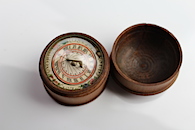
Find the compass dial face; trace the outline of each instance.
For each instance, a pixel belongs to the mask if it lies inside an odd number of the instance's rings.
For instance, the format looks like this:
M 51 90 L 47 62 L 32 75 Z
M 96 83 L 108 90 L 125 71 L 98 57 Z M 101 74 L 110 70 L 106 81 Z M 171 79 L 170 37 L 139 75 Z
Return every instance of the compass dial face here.
M 104 56 L 98 44 L 89 39 L 90 38 L 76 36 L 72 36 L 70 37 L 66 37 L 58 40 L 51 45 L 47 51 L 46 54 L 44 61 L 45 72 L 50 80 L 54 84 L 58 87 L 69 90 L 73 90 L 82 89 L 87 87 L 95 83 L 96 80 L 98 79 L 102 72 L 104 67 Z

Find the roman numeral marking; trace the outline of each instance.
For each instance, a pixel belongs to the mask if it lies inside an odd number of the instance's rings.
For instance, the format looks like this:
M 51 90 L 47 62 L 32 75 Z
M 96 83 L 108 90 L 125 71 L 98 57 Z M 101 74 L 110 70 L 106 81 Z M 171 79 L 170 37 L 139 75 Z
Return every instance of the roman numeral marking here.
M 74 82 L 77 83 L 79 81 L 76 79 L 74 79 Z
M 68 47 L 70 46 L 67 46 L 62 49 L 64 50 L 68 50 L 69 48 Z
M 80 77 L 80 80 L 83 81 L 84 80 L 83 77 Z
M 73 81 L 69 78 L 67 78 L 68 83 L 69 82 L 71 82 Z
M 76 45 L 73 45 L 73 49 L 76 49 Z
M 77 49 L 82 50 L 82 47 L 80 46 L 79 45 Z
M 87 53 L 89 51 L 85 48 L 84 47 L 83 52 Z
M 88 69 L 86 73 L 90 73 L 92 72 Z

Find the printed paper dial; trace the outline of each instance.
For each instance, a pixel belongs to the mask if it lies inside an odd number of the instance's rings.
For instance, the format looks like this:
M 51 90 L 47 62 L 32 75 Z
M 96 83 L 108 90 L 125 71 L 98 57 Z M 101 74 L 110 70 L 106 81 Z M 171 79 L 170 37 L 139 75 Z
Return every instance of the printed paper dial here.
M 81 44 L 77 43 L 73 43 L 62 46 L 57 52 L 56 52 L 53 58 L 52 65 L 53 70 L 57 77 L 63 81 L 68 84 L 80 84 L 84 82 L 89 79 L 93 75 L 96 68 L 96 59 L 92 51 L 87 47 Z
M 81 89 L 85 88 L 91 85 L 98 79 L 101 74 L 103 70 L 104 65 L 103 54 L 99 46 L 86 40 L 82 38 L 76 37 L 72 37 L 70 38 L 66 38 L 56 43 L 52 46 L 51 46 L 49 50 L 46 54 L 45 63 L 45 70 L 48 75 L 48 78 L 57 86 L 66 89 L 70 90 Z

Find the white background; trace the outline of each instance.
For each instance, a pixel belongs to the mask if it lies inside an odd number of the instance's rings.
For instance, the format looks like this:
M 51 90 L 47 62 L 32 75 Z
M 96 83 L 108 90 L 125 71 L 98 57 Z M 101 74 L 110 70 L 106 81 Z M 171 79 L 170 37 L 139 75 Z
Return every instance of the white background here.
M 144 1 L 138 0 L 60 0 L 1 0 L 0 3 L 0 94 L 0 129 L 3 130 L 144 130 L 195 130 L 195 81 L 194 77 L 195 71 L 195 2 L 192 0 L 146 0 Z M 110 78 L 105 90 L 97 99 L 90 103 L 85 105 L 74 107 L 70 107 L 59 105 L 51 99 L 44 89 L 38 71 L 38 64 L 41 53 L 44 48 L 52 39 L 61 34 L 69 32 L 80 32 L 88 34 L 92 36 L 102 43 L 110 55 L 110 53 L 114 42 L 116 38 L 122 31 L 128 27 L 139 23 L 152 23 L 164 27 L 174 34 L 180 43 L 183 51 L 183 62 L 180 71 L 180 75 L 172 87 L 163 93 L 153 96 L 139 96 L 128 93 L 121 88 Z

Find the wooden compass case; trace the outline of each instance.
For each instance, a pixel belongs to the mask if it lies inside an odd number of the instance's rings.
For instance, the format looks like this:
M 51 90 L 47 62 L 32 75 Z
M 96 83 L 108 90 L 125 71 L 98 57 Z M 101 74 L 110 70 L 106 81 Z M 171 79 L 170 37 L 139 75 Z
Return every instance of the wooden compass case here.
M 79 105 L 87 103 L 93 100 L 100 95 L 103 90 L 104 90 L 106 81 L 109 74 L 110 66 L 108 54 L 104 48 L 97 40 L 90 36 L 82 33 L 66 33 L 68 34 L 64 34 L 57 37 L 50 42 L 43 51 L 41 56 L 40 58 L 40 62 L 39 67 L 40 75 L 42 79 L 44 86 L 49 95 L 56 101 L 61 104 L 66 105 Z M 93 84 L 91 84 L 86 87 L 82 89 L 77 89 L 73 90 L 65 89 L 57 86 L 59 85 L 57 84 L 51 80 L 51 75 L 49 79 L 47 73 L 46 75 L 46 70 L 44 64 L 45 64 L 44 60 L 47 52 L 50 47 L 58 41 L 67 38 L 74 37 L 76 37 L 81 38 L 92 44 L 97 47 L 102 51 L 103 56 L 104 66 L 100 76 L 96 80 Z M 74 65 L 72 62 L 71 63 Z

